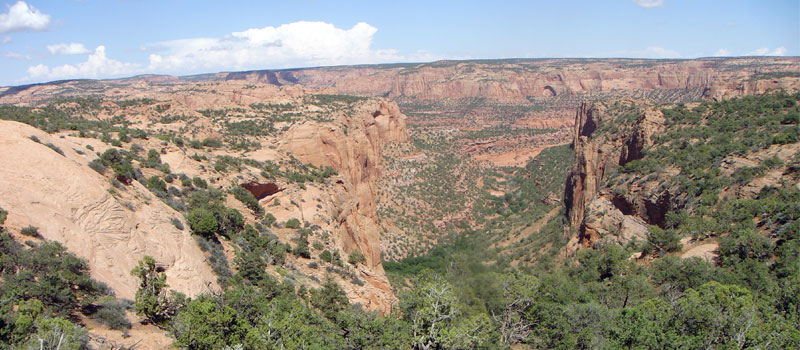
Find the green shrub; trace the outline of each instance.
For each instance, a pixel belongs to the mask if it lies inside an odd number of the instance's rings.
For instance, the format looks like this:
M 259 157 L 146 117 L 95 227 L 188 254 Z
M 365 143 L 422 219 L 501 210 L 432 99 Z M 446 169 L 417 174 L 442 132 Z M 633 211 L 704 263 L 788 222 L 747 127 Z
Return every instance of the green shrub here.
M 310 252 L 309 245 L 307 240 L 301 240 L 293 250 L 294 251 L 291 252 L 297 256 L 302 257 L 308 259 L 311 257 Z
M 148 152 L 147 157 L 143 162 L 142 160 L 142 166 L 148 168 L 156 168 L 160 166 L 162 162 L 160 157 L 160 153 L 156 150 L 151 148 Z
M 264 216 L 264 218 L 262 220 L 263 223 L 269 225 L 274 224 L 277 220 L 277 219 L 274 215 L 270 213 L 266 213 Z
M 331 258 L 331 263 L 337 266 L 343 267 L 343 261 L 340 254 L 339 250 L 338 249 L 334 251 Z
M 64 318 L 59 317 L 57 318 L 43 318 L 37 322 L 37 330 L 35 334 L 30 337 L 24 348 L 27 349 L 47 349 L 70 350 L 80 350 L 88 348 L 89 337 L 88 332 L 85 328 L 75 324 Z
M 131 275 L 139 279 L 139 288 L 136 293 L 134 308 L 137 314 L 144 317 L 146 321 L 155 324 L 162 325 L 172 317 L 185 304 L 186 300 L 185 296 L 179 293 L 173 291 L 167 292 L 166 274 L 159 271 L 153 258 L 145 255 L 142 260 L 139 261 L 137 266 L 131 271 Z
M 348 257 L 348 262 L 352 265 L 356 265 L 360 263 L 365 263 L 366 261 L 366 257 L 359 251 L 361 250 L 356 249 L 351 252 Z
M 765 261 L 773 256 L 774 245 L 769 239 L 751 229 L 746 229 L 734 232 L 724 237 L 720 238 L 719 247 L 718 249 L 720 261 L 723 265 L 729 266 L 748 259 L 752 259 L 760 261 Z
M 21 229 L 20 232 L 23 235 L 38 238 L 42 237 L 37 227 L 33 226 L 26 226 Z
M 191 211 L 187 217 L 192 232 L 204 236 L 210 236 L 217 232 L 219 226 L 213 212 L 203 208 L 196 208 Z
M 4 210 L 4 209 L 0 207 L 0 225 L 1 227 L 4 223 L 7 217 L 8 212 Z
M 205 147 L 218 148 L 222 147 L 223 145 L 222 141 L 218 139 L 214 139 L 208 138 L 202 141 L 202 145 Z
M 154 193 L 160 197 L 166 196 L 167 192 L 166 183 L 157 176 L 154 175 L 147 179 L 145 184 L 147 188 L 154 192 Z
M 199 177 L 195 176 L 192 180 L 192 184 L 193 183 L 195 187 L 203 189 L 207 189 L 208 186 L 206 181 L 203 179 Z
M 230 191 L 234 196 L 238 200 L 241 202 L 257 216 L 261 216 L 264 212 L 264 208 L 260 205 L 258 201 L 253 194 L 242 186 L 234 186 Z
M 678 251 L 682 248 L 682 244 L 680 242 L 680 238 L 676 231 L 672 229 L 665 230 L 655 226 L 650 226 L 648 231 L 647 240 L 643 247 L 643 253 L 647 254 L 654 252 L 661 256 L 662 256 L 668 252 Z
M 136 179 L 135 171 L 128 155 L 114 148 L 110 148 L 99 157 L 105 166 L 110 166 L 114 171 L 114 176 L 122 182 L 128 184 L 130 184 L 133 179 Z
M 329 250 L 325 250 L 321 252 L 319 256 L 321 260 L 325 261 L 326 262 L 331 263 L 332 259 L 332 255 L 330 251 Z
M 188 187 L 192 186 L 192 179 L 187 177 L 182 177 L 181 180 L 181 185 L 184 187 Z
M 286 222 L 284 226 L 287 228 L 296 229 L 300 228 L 301 224 L 299 220 L 296 218 L 292 218 L 287 221 Z

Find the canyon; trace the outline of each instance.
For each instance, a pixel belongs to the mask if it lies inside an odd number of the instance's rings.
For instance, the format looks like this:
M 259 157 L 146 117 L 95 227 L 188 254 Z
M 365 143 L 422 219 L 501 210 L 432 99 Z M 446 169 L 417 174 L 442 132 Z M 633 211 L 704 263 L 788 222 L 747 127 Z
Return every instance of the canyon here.
M 384 315 L 396 310 L 398 289 L 390 283 L 383 262 L 423 255 L 461 232 L 487 232 L 486 245 L 510 256 L 534 240 L 545 227 L 557 226 L 567 243 L 561 257 L 574 256 L 578 250 L 606 243 L 626 244 L 647 239 L 651 226 L 669 229 L 665 213 L 696 208 L 679 184 L 670 182 L 682 169 L 669 166 L 647 175 L 629 171 L 657 145 L 670 144 L 659 138 L 671 128 L 669 111 L 737 98 L 800 89 L 800 57 L 745 57 L 684 60 L 594 59 L 509 59 L 229 72 L 180 77 L 146 76 L 106 80 L 76 80 L 0 88 L 4 117 L 0 124 L 1 161 L 9 166 L 0 169 L 0 207 L 9 212 L 5 225 L 16 242 L 56 240 L 87 261 L 94 278 L 109 285 L 120 298 L 134 298 L 138 281 L 129 273 L 144 255 L 155 257 L 171 288 L 192 297 L 225 289 L 218 261 L 231 262 L 229 273 L 238 272 L 237 256 L 248 247 L 236 235 L 214 237 L 219 250 L 209 249 L 192 229 L 187 205 L 194 192 L 218 190 L 225 207 L 240 213 L 242 224 L 256 226 L 260 236 L 274 237 L 287 257 L 266 267 L 269 276 L 291 285 L 315 290 L 330 278 L 341 286 L 350 302 Z M 800 151 L 795 143 L 776 145 L 727 157 L 716 165 L 729 177 L 774 158 L 782 163 L 750 182 L 722 188 L 721 198 L 753 198 L 791 172 L 793 159 Z M 109 168 L 99 172 L 91 163 L 110 150 L 125 153 L 140 173 L 123 181 Z M 686 240 L 683 255 L 713 259 L 716 241 Z M 540 251 L 560 248 L 555 241 L 508 259 L 514 267 L 531 263 Z M 546 167 L 569 163 L 568 172 L 548 178 Z M 524 187 L 549 187 L 534 198 L 520 198 Z M 234 194 L 239 185 L 255 197 L 256 207 Z M 27 237 L 21 232 L 34 225 L 41 237 Z M 537 205 L 529 214 L 519 203 Z M 159 160 L 150 165 L 150 150 Z

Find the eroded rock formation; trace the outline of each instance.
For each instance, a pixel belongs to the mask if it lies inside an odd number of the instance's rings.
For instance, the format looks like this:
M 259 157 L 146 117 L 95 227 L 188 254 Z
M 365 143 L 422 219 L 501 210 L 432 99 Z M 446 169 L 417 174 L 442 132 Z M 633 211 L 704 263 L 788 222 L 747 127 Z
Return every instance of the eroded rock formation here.
M 572 146 L 575 151 L 575 158 L 572 169 L 568 175 L 565 187 L 565 203 L 570 226 L 576 233 L 577 244 L 590 245 L 601 240 L 608 240 L 624 243 L 634 238 L 641 239 L 645 237 L 648 224 L 663 225 L 665 212 L 670 202 L 668 191 L 657 195 L 649 188 L 631 188 L 627 193 L 613 193 L 605 188 L 604 181 L 608 172 L 631 161 L 642 158 L 642 151 L 652 144 L 653 135 L 663 128 L 663 115 L 658 111 L 645 107 L 631 124 L 616 123 L 623 130 L 596 135 L 597 129 L 607 123 L 613 123 L 620 113 L 609 113 L 609 109 L 633 105 L 635 101 L 618 101 L 610 103 L 583 103 L 576 113 Z
M 361 250 L 367 258 L 367 263 L 371 268 L 382 271 L 380 252 L 380 239 L 376 213 L 376 190 L 374 182 L 381 176 L 380 167 L 383 145 L 388 142 L 404 142 L 408 140 L 405 118 L 400 112 L 396 104 L 384 101 L 377 104 L 362 104 L 350 115 L 342 114 L 336 122 L 340 127 L 331 127 L 330 124 L 310 121 L 296 125 L 287 131 L 287 136 L 281 147 L 304 162 L 322 166 L 331 166 L 346 178 L 349 183 L 340 183 L 339 188 L 351 196 L 340 195 L 338 206 L 341 210 L 334 218 L 342 222 L 340 227 L 346 251 Z
M 260 183 L 256 181 L 252 181 L 242 184 L 241 186 L 248 190 L 255 198 L 259 200 L 271 195 L 275 194 L 281 190 L 277 184 L 269 182 L 270 183 Z

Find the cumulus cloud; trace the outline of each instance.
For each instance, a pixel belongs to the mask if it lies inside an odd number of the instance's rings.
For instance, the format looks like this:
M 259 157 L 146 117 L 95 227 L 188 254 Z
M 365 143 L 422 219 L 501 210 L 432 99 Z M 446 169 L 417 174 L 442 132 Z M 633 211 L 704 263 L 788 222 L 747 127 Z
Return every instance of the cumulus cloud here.
M 5 33 L 25 31 L 42 31 L 48 28 L 50 21 L 50 16 L 41 12 L 37 9 L 29 5 L 23 1 L 19 1 L 10 7 L 8 12 L 0 14 L 0 33 Z
M 747 55 L 758 56 L 782 56 L 786 55 L 787 51 L 786 47 L 781 46 L 773 50 L 770 50 L 770 49 L 766 47 L 762 48 L 759 48 L 748 53 Z
M 51 68 L 42 64 L 29 67 L 28 70 L 29 78 L 34 79 L 46 78 L 51 79 L 76 78 L 97 78 L 126 75 L 131 74 L 140 69 L 139 65 L 121 62 L 107 57 L 105 53 L 105 47 L 101 45 L 97 47 L 93 53 L 88 56 L 87 61 L 73 65 L 67 64 Z
M 731 52 L 727 49 L 725 48 L 721 48 L 714 53 L 714 56 L 721 57 L 727 57 L 731 56 Z
M 53 67 L 38 65 L 29 67 L 27 80 L 78 78 L 100 78 L 147 73 L 172 74 L 189 74 L 207 72 L 298 67 L 308 66 L 432 61 L 444 58 L 422 51 L 402 55 L 392 49 L 372 49 L 372 39 L 378 29 L 366 23 L 359 23 L 349 29 L 337 28 L 330 23 L 301 21 L 273 27 L 254 28 L 232 33 L 221 38 L 189 38 L 160 42 L 142 47 L 142 51 L 150 52 L 148 62 L 143 64 L 121 62 L 107 57 L 103 46 L 98 47 L 83 63 Z M 52 54 L 84 53 L 85 46 L 75 43 L 47 46 Z
M 373 36 L 378 29 L 362 21 L 349 29 L 340 29 L 329 23 L 300 21 L 275 27 L 254 28 L 239 32 L 234 32 L 222 38 L 192 38 L 163 42 L 143 48 L 149 51 L 154 51 L 149 58 L 149 69 L 155 71 L 232 69 L 236 70 L 281 67 L 374 63 L 404 61 L 414 58 L 400 56 L 395 50 L 376 50 L 371 47 Z
M 62 43 L 60 44 L 48 45 L 47 48 L 50 53 L 54 55 L 68 55 L 87 54 L 91 52 L 81 43 Z
M 643 8 L 663 7 L 664 0 L 633 0 L 634 3 Z

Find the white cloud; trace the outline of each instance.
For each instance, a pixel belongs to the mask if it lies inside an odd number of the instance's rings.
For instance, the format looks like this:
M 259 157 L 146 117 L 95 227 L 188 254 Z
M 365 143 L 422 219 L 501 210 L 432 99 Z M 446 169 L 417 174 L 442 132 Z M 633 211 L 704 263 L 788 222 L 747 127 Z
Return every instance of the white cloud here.
M 782 47 L 779 47 L 774 50 L 770 51 L 770 49 L 766 47 L 757 49 L 747 53 L 747 55 L 758 56 L 782 56 L 786 55 L 787 51 L 786 47 L 780 46 Z
M 67 64 L 51 68 L 41 64 L 29 67 L 28 72 L 30 79 L 38 79 L 43 78 L 54 79 L 77 78 L 97 78 L 117 76 L 121 76 L 135 73 L 141 69 L 140 65 L 122 62 L 106 57 L 105 51 L 105 47 L 101 45 L 96 48 L 94 52 L 88 56 L 87 61 L 73 65 Z
M 714 56 L 721 57 L 727 57 L 731 56 L 731 52 L 727 49 L 725 48 L 721 48 L 714 53 Z
M 27 69 L 28 73 L 31 77 L 41 77 L 46 76 L 48 75 L 50 71 L 48 67 L 43 64 L 37 64 L 39 65 L 32 66 Z
M 617 57 L 644 58 L 681 58 L 682 56 L 679 52 L 661 47 L 657 46 L 649 46 L 643 50 L 623 51 L 616 52 L 610 56 Z
M 91 52 L 81 43 L 68 43 L 70 44 L 60 43 L 62 44 L 48 45 L 47 48 L 50 53 L 54 55 L 68 55 L 87 54 Z
M 150 71 L 170 72 L 190 70 L 237 70 L 325 65 L 375 63 L 405 61 L 424 54 L 416 54 L 409 57 L 400 56 L 395 50 L 375 50 L 371 48 L 372 39 L 377 29 L 369 24 L 361 22 L 349 29 L 340 29 L 329 23 L 301 21 L 274 27 L 255 28 L 233 33 L 222 38 L 193 38 L 162 42 L 143 49 L 158 52 L 150 54 Z
M 148 73 L 167 74 L 188 74 L 223 71 L 300 67 L 307 66 L 433 61 L 444 58 L 422 51 L 402 55 L 392 49 L 377 50 L 372 48 L 372 39 L 378 29 L 366 23 L 359 23 L 349 29 L 342 29 L 326 22 L 307 22 L 301 21 L 273 27 L 254 28 L 232 33 L 220 38 L 188 38 L 162 42 L 142 47 L 143 51 L 150 52 L 149 62 L 145 64 L 127 63 L 106 57 L 104 47 L 100 46 L 88 57 L 87 61 L 73 65 L 68 64 L 52 68 L 41 64 L 29 67 L 26 80 L 80 78 L 101 78 Z M 52 54 L 85 51 L 83 45 L 72 43 L 47 46 Z
M 24 31 L 42 31 L 47 29 L 50 22 L 50 16 L 41 12 L 37 9 L 29 5 L 23 1 L 19 1 L 10 7 L 8 13 L 4 13 L 0 14 L 0 33 L 4 33 Z
M 11 59 L 24 60 L 31 60 L 34 58 L 31 56 L 16 52 L 6 52 L 2 54 L 2 57 Z
M 6 36 L 1 38 L 0 39 L 0 44 L 6 44 L 12 42 L 12 38 L 8 36 Z
M 633 0 L 634 3 L 643 8 L 663 7 L 664 0 Z

